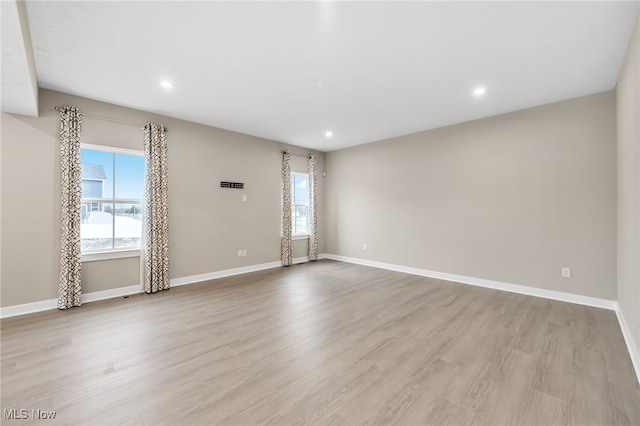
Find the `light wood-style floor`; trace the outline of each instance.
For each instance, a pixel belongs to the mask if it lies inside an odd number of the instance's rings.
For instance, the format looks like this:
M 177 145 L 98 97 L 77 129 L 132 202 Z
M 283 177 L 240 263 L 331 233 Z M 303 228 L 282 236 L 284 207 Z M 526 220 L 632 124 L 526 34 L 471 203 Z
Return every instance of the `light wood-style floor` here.
M 55 421 L 3 420 L 3 424 L 125 424 L 130 425 L 195 424 L 328 424 L 581 425 L 640 425 L 640 392 L 614 312 L 326 260 L 308 264 L 268 270 L 170 290 L 163 293 L 92 303 L 67 311 L 53 311 L 2 320 L 2 409 L 57 410 Z

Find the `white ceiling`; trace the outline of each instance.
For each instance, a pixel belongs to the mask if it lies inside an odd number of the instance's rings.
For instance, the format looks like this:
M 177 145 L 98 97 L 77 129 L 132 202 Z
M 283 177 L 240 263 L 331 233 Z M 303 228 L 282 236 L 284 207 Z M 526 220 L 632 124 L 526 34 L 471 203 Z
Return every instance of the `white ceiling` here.
M 327 151 L 612 89 L 614 89 L 640 2 L 546 2 L 540 3 L 472 2 L 150 2 L 62 2 L 28 1 L 26 6 L 39 86 L 315 149 Z M 486 85 L 487 95 L 477 99 L 470 94 L 476 85 Z M 158 85 L 161 79 L 170 79 L 174 87 L 168 91 Z M 324 137 L 327 130 L 334 132 L 331 138 Z

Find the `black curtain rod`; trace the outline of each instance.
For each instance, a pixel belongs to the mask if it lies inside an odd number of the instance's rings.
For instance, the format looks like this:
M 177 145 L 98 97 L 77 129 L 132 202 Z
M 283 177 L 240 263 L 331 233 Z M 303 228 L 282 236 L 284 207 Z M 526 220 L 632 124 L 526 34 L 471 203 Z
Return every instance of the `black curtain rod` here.
M 104 116 L 85 112 L 81 111 L 82 115 L 88 117 L 106 121 L 127 125 L 134 126 L 140 128 L 144 128 L 144 123 L 141 123 L 130 121 Z M 50 108 L 49 111 L 58 111 L 59 106 L 54 108 Z M 165 131 L 169 132 L 168 130 L 165 125 Z
M 293 153 L 287 150 L 283 150 L 285 151 L 282 151 L 282 154 L 288 153 L 290 155 L 300 156 L 308 158 L 312 156 L 310 155 L 314 155 L 312 154 L 303 154 Z

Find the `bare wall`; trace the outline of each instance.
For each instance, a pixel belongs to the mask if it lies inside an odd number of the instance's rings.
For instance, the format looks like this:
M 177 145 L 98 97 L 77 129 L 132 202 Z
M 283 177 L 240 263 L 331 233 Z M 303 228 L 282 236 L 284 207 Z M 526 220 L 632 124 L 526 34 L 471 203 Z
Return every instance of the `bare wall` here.
M 640 353 L 640 16 L 639 14 L 617 85 L 617 141 L 618 227 L 617 231 L 618 239 L 618 283 L 617 287 L 619 307 L 635 341 L 636 353 Z
M 52 299 L 57 296 L 57 287 L 60 219 L 58 114 L 52 108 L 57 105 L 73 105 L 88 113 L 139 123 L 151 121 L 165 124 L 168 128 L 171 277 L 178 278 L 280 260 L 281 151 L 286 148 L 298 153 L 308 153 L 312 151 L 268 140 L 47 90 L 40 90 L 40 117 L 29 117 L 2 113 L 1 195 L 2 199 L 1 307 Z M 83 262 L 83 292 L 88 293 L 139 284 L 139 259 L 129 259 Z M 80 139 L 85 143 L 143 150 L 143 137 L 141 128 L 85 116 Z M 324 154 L 317 153 L 319 174 L 319 204 L 324 202 L 324 183 L 320 174 L 324 168 Z M 221 189 L 219 185 L 220 179 L 245 182 L 245 190 Z M 307 242 L 303 240 L 294 242 L 294 256 L 306 256 Z M 306 163 L 303 157 L 294 157 L 293 171 L 306 171 Z M 323 217 L 319 210 L 319 249 L 324 252 Z M 247 257 L 237 258 L 237 249 L 247 249 Z M 248 196 L 247 202 L 242 202 L 242 193 Z
M 608 92 L 328 153 L 326 157 L 326 237 L 328 253 L 437 271 L 613 300 L 616 296 L 616 167 L 615 93 Z M 562 266 L 571 266 L 573 275 L 570 279 L 560 277 Z

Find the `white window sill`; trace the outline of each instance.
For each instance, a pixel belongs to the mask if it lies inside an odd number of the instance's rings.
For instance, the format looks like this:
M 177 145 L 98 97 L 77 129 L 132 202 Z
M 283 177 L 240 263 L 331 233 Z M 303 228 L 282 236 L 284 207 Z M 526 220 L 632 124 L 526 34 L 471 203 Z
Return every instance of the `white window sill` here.
M 292 236 L 292 240 L 299 240 L 308 239 L 309 237 L 308 233 L 303 235 L 294 235 Z
M 122 258 L 139 257 L 141 252 L 141 249 L 130 249 L 126 250 L 121 250 L 101 252 L 83 253 L 81 257 L 81 262 L 85 262 L 105 260 Z

